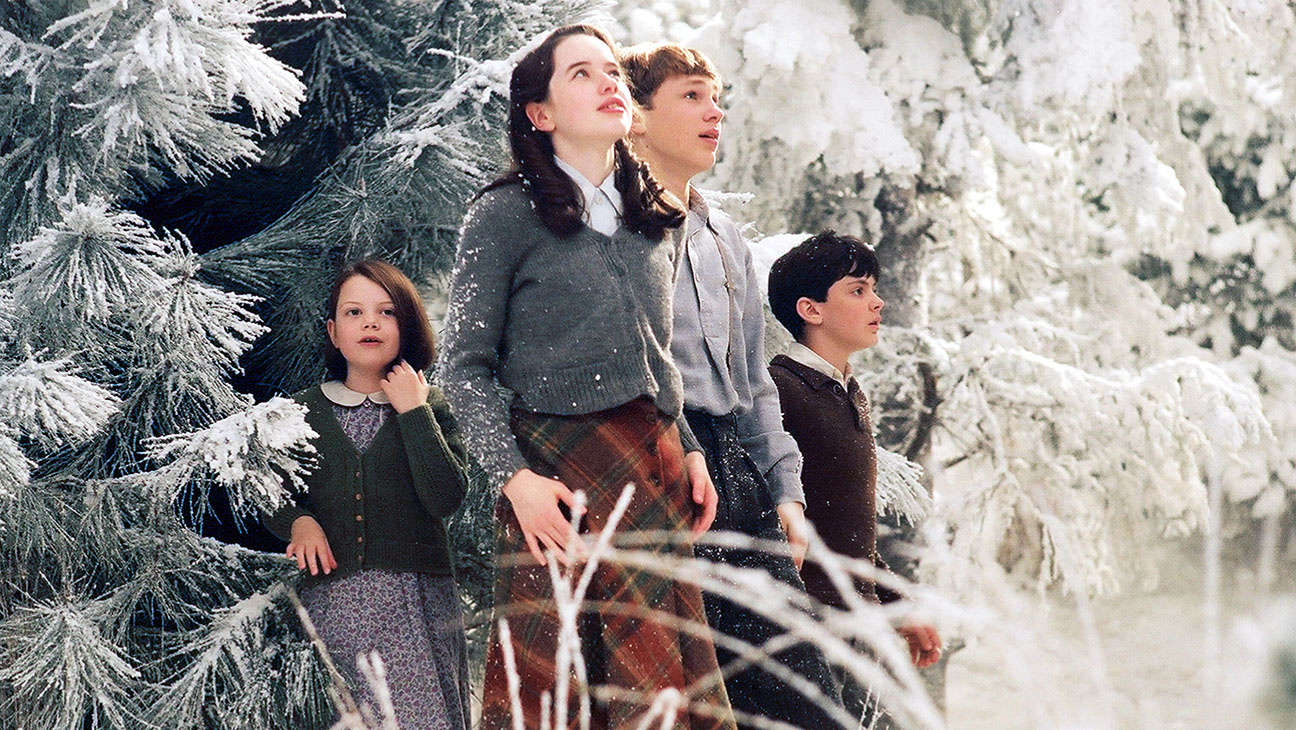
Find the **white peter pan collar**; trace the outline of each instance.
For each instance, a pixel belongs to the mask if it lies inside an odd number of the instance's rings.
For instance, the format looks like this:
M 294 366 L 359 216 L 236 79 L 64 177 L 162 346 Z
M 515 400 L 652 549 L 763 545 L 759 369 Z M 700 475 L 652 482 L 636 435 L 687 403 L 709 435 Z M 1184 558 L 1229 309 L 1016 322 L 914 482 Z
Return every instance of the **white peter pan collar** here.
M 366 399 L 376 404 L 384 405 L 389 404 L 390 400 L 385 392 L 381 390 L 367 395 L 353 390 L 346 386 L 343 381 L 332 380 L 324 383 L 320 386 L 323 394 L 328 400 L 335 404 L 346 407 L 353 407 L 361 405 Z

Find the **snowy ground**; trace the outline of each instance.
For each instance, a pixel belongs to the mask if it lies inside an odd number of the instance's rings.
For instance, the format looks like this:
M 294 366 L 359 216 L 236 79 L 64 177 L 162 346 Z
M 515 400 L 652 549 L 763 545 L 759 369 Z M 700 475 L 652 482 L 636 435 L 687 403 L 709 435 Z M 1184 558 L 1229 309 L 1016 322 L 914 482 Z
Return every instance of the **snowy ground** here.
M 1265 670 L 1266 658 L 1253 638 L 1267 636 L 1262 626 L 1274 607 L 1292 599 L 1292 595 L 1262 595 L 1235 577 L 1224 590 L 1220 682 L 1208 682 L 1204 601 L 1199 578 L 1190 574 L 1173 587 L 1154 593 L 1097 600 L 1092 607 L 1102 659 L 1094 663 L 1079 609 L 1055 599 L 1032 615 L 1018 616 L 1015 639 L 974 641 L 950 660 L 946 701 L 949 730 L 1098 730 L 1185 730 L 1265 727 L 1252 713 L 1255 703 L 1250 681 Z

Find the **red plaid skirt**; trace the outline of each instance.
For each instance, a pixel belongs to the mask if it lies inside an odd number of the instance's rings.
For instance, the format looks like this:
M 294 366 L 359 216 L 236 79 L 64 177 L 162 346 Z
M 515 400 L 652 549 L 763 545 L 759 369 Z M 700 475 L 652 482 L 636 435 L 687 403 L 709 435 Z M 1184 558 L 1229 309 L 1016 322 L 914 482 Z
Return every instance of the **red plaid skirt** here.
M 686 694 L 689 710 L 680 713 L 674 727 L 683 730 L 733 730 L 735 723 L 719 673 L 698 587 L 659 573 L 604 561 L 597 569 L 585 598 L 578 628 L 589 685 L 601 688 L 592 707 L 592 727 L 613 730 L 635 727 L 661 689 L 674 688 Z M 615 529 L 619 536 L 636 530 L 687 533 L 694 512 L 676 425 L 645 398 L 602 412 L 577 416 L 558 416 L 513 410 L 511 426 L 523 454 L 535 472 L 558 478 L 572 491 L 585 490 L 588 508 L 581 532 L 600 532 L 627 482 L 636 485 L 631 505 Z M 507 498 L 500 497 L 497 507 L 498 566 L 495 588 L 496 621 L 488 649 L 482 713 L 482 730 L 510 730 L 512 713 L 498 628 L 498 617 L 507 615 L 521 684 L 521 701 L 526 729 L 540 728 L 541 695 L 555 692 L 559 624 L 549 572 L 532 558 Z M 568 719 L 550 727 L 577 727 L 576 680 L 573 672 Z M 651 549 L 680 557 L 692 557 L 691 544 L 678 541 Z

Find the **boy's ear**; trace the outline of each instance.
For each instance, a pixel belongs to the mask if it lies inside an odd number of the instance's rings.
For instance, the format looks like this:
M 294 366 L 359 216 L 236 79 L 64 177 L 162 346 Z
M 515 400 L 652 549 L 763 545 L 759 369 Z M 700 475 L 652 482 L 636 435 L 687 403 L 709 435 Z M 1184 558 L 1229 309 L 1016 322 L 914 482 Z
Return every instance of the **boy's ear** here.
M 796 309 L 797 313 L 806 324 L 819 325 L 823 323 L 823 317 L 820 307 L 820 303 L 808 297 L 800 297 L 796 303 Z
M 647 121 L 642 109 L 637 103 L 632 103 L 632 123 L 630 129 L 630 135 L 633 137 L 640 137 L 647 133 Z
M 554 128 L 553 119 L 545 105 L 541 102 L 531 102 L 526 105 L 526 113 L 532 124 L 537 130 L 548 132 L 552 132 Z

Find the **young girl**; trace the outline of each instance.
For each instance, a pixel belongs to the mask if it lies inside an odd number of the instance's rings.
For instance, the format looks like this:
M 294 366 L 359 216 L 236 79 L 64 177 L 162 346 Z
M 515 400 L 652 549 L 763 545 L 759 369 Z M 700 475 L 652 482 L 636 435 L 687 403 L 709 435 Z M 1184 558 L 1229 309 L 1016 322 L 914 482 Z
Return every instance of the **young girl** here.
M 405 730 L 468 730 L 470 725 L 464 628 L 443 520 L 457 508 L 466 492 L 465 455 L 454 420 L 440 391 L 427 383 L 422 373 L 434 360 L 433 338 L 421 300 L 411 281 L 385 261 L 365 260 L 346 267 L 338 276 L 329 295 L 325 360 L 331 380 L 293 396 L 308 408 L 307 423 L 316 431 L 319 466 L 306 480 L 310 489 L 303 505 L 288 505 L 265 520 L 272 531 L 290 543 L 286 551 L 306 571 L 300 596 L 327 647 L 361 702 L 373 697 L 357 669 L 356 656 L 377 649 L 384 663 L 398 723 Z
M 631 105 L 610 38 L 597 28 L 577 25 L 558 29 L 519 62 L 511 77 L 509 135 L 516 171 L 487 186 L 466 215 L 453 274 L 442 371 L 447 397 L 463 420 L 465 438 L 502 493 L 497 510 L 500 561 L 496 579 L 496 612 L 510 619 L 526 727 L 539 727 L 542 693 L 553 692 L 557 625 L 545 550 L 561 561 L 567 548 L 568 520 L 576 489 L 588 496 L 581 531 L 601 531 L 626 483 L 635 484 L 634 498 L 617 531 L 703 531 L 715 516 L 715 496 L 700 452 L 681 418 L 681 380 L 669 357 L 670 305 L 677 246 L 667 233 L 685 218 L 626 146 Z M 604 563 L 590 586 L 580 628 L 589 683 L 605 688 L 592 717 L 597 727 L 633 728 L 659 691 L 669 687 L 685 691 L 690 703 L 677 728 L 733 728 L 733 718 L 717 670 L 698 588 L 648 571 Z M 509 695 L 499 636 L 493 634 L 488 650 L 482 728 L 511 728 Z M 664 554 L 692 556 L 690 546 L 673 540 L 651 547 Z

